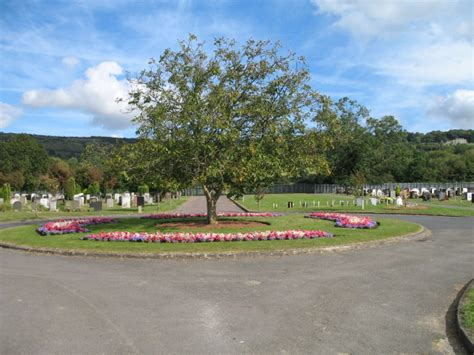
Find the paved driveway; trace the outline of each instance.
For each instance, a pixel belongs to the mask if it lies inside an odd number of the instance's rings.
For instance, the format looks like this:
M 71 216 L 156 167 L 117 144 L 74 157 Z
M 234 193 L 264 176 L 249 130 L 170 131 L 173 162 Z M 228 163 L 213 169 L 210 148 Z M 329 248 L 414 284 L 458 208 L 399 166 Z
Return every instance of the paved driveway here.
M 446 324 L 450 319 L 448 310 L 461 287 L 474 276 L 473 218 L 411 217 L 398 217 L 419 222 L 433 230 L 433 236 L 424 241 L 407 242 L 371 249 L 322 255 L 302 255 L 287 257 L 246 258 L 235 260 L 145 260 L 70 257 L 39 255 L 0 249 L 1 320 L 0 331 L 0 354 L 45 354 L 216 353 L 293 353 L 332 354 L 348 352 L 358 354 L 415 353 L 449 353 L 458 347 Z

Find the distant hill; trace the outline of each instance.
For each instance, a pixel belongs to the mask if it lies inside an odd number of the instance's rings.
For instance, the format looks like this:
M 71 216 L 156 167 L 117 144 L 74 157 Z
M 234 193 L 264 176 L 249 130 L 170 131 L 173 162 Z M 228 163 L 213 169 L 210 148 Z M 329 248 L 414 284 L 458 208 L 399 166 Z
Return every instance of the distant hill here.
M 136 139 L 132 138 L 96 137 L 98 136 L 86 137 L 66 137 L 58 136 L 36 135 L 29 134 L 29 136 L 33 137 L 42 145 L 43 145 L 49 155 L 63 159 L 75 158 L 79 159 L 85 147 L 90 144 L 98 144 L 114 146 L 118 146 L 123 144 L 136 142 Z M 5 141 L 19 134 L 11 133 L 4 133 L 0 132 L 0 141 Z

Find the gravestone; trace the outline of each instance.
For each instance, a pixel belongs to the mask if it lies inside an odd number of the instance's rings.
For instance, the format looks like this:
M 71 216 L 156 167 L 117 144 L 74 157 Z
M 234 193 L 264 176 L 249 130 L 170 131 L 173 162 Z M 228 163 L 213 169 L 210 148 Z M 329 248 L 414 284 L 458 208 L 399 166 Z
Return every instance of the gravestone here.
M 118 203 L 119 206 L 122 206 L 122 196 L 119 196 Z
M 85 197 L 83 196 L 81 196 L 78 198 L 79 206 L 80 207 L 84 206 L 85 202 Z
M 121 207 L 124 208 L 130 208 L 131 206 L 130 196 L 129 195 L 127 196 L 123 196 L 121 200 Z
M 114 194 L 114 199 L 117 204 L 118 204 L 120 199 L 121 195 L 117 193 Z
M 403 206 L 403 200 L 400 196 L 398 197 L 397 197 L 396 201 L 396 205 L 399 206 Z
M 109 198 L 106 200 L 107 208 L 113 208 L 114 206 L 114 200 L 111 198 Z
M 440 201 L 441 201 L 445 200 L 445 196 L 446 196 L 445 192 L 439 192 L 438 199 Z
M 72 203 L 72 208 L 74 211 L 79 210 L 81 206 L 79 200 L 73 200 Z
M 49 202 L 49 210 L 52 212 L 56 212 L 57 210 L 57 201 L 53 199 L 50 199 Z
M 371 198 L 370 201 L 372 206 L 377 206 L 378 202 L 378 199 L 376 198 Z
M 41 198 L 39 202 L 41 203 L 39 204 L 46 208 L 50 207 L 49 206 L 49 200 L 46 198 Z
M 389 195 L 389 197 L 395 199 L 396 197 L 396 191 L 394 190 L 390 190 Z
M 471 192 L 467 192 L 466 195 L 466 200 L 468 201 L 472 201 L 473 197 L 473 193 Z
M 101 211 L 102 209 L 102 202 L 100 201 L 90 202 L 90 207 L 94 209 L 94 211 Z
M 145 205 L 145 197 L 143 196 L 138 196 L 136 197 L 137 201 L 137 206 L 140 207 L 144 207 Z
M 287 205 L 289 209 L 290 208 L 293 208 L 294 207 L 294 203 L 290 201 L 289 201 Z
M 27 199 L 26 195 L 22 195 L 21 197 L 20 195 L 20 202 L 23 204 L 21 205 L 26 205 L 27 201 Z
M 431 194 L 427 191 L 426 190 L 423 194 L 423 201 L 425 201 L 426 202 L 431 200 Z
M 145 202 L 145 204 L 150 204 L 152 202 L 150 196 L 150 194 L 148 193 L 144 193 L 143 198 L 144 196 Z
M 356 206 L 360 207 L 363 206 L 364 200 L 363 198 L 356 198 Z
M 22 203 L 19 201 L 17 201 L 13 203 L 13 208 L 15 212 L 17 212 L 21 211 L 22 207 Z

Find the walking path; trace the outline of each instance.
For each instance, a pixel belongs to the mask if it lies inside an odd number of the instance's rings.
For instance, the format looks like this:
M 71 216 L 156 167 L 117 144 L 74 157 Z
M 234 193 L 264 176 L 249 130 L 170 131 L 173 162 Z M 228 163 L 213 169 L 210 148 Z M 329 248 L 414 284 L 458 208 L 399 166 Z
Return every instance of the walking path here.
M 206 200 L 204 196 L 190 196 L 188 200 L 177 208 L 174 212 L 183 214 L 194 213 L 207 213 Z M 225 196 L 221 196 L 217 203 L 217 213 L 230 212 L 245 212 L 238 206 L 230 200 Z

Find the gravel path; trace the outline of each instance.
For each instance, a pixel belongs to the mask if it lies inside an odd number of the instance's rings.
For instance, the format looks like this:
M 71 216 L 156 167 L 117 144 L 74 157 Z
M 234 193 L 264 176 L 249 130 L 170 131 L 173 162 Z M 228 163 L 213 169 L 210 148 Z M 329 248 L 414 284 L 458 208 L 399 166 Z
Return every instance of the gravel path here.
M 207 213 L 206 201 L 205 197 L 201 196 L 190 196 L 188 200 L 177 208 L 174 212 L 181 213 Z M 221 196 L 217 203 L 217 213 L 228 212 L 244 212 L 243 210 L 225 196 Z
M 330 254 L 214 260 L 147 260 L 50 256 L 0 249 L 0 354 L 178 354 L 289 353 L 334 354 L 338 353 L 369 354 L 415 353 L 446 354 L 462 351 L 452 331 L 453 302 L 462 286 L 472 278 L 474 273 L 473 218 L 410 216 L 395 216 L 400 219 L 418 222 L 432 230 L 433 236 L 421 241 L 406 242 L 370 249 Z

